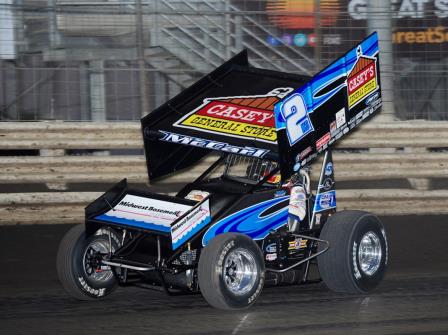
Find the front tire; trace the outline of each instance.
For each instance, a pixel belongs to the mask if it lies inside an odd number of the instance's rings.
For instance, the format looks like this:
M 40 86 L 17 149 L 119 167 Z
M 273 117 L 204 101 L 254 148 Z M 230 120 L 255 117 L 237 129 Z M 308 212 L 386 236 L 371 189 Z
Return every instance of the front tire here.
M 57 272 L 59 280 L 66 291 L 69 295 L 79 300 L 92 300 L 104 297 L 114 291 L 117 285 L 117 281 L 110 267 L 99 264 L 100 254 L 108 253 L 109 245 L 109 239 L 106 230 L 101 229 L 89 237 L 86 237 L 84 224 L 79 224 L 68 231 L 60 243 L 57 255 Z M 116 250 L 119 244 L 119 240 L 115 234 L 111 232 L 112 238 L 112 250 Z
M 388 254 L 386 233 L 380 220 L 375 215 L 361 211 L 342 211 L 331 216 L 325 224 L 320 235 L 321 239 L 329 241 L 329 250 L 318 257 L 318 266 L 321 277 L 328 288 L 336 292 L 349 293 L 365 293 L 371 291 L 380 283 L 384 276 L 387 264 Z M 323 250 L 325 246 L 321 245 L 319 251 Z
M 217 236 L 202 250 L 199 261 L 198 272 L 198 279 L 201 292 L 206 301 L 212 306 L 219 309 L 229 310 L 246 308 L 252 305 L 261 293 L 264 284 L 265 274 L 265 267 L 262 253 L 259 247 L 252 239 L 245 235 L 233 233 L 226 233 Z

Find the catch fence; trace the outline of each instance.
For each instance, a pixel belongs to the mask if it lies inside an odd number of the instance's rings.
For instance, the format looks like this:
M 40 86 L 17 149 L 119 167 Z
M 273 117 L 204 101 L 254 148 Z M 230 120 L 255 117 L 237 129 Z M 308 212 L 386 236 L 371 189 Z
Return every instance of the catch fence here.
M 276 70 L 312 75 L 375 29 L 381 29 L 382 65 L 381 72 L 383 79 L 388 81 L 383 87 L 385 102 L 384 111 L 401 119 L 448 120 L 448 3 L 444 1 L 292 0 L 107 0 L 99 1 L 63 0 L 0 0 L 0 120 L 83 120 L 87 121 L 136 120 L 156 107 L 243 49 L 248 49 L 252 65 Z

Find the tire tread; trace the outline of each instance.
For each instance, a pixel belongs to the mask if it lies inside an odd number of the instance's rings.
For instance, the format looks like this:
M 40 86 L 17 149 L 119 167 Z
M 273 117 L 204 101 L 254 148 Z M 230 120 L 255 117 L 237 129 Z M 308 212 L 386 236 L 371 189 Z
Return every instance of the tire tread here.
M 74 273 L 72 265 L 74 249 L 79 240 L 85 236 L 85 228 L 84 224 L 79 224 L 70 229 L 63 238 L 59 245 L 56 262 L 57 268 L 57 273 L 59 280 L 63 287 L 69 295 L 79 300 L 91 301 L 96 299 L 96 298 L 88 296 L 82 292 L 75 280 Z
M 365 293 L 356 283 L 352 277 L 352 270 L 350 267 L 350 262 L 347 261 L 347 254 L 352 254 L 352 246 L 350 243 L 357 225 L 365 216 L 369 216 L 373 215 L 364 211 L 347 210 L 339 212 L 332 216 L 324 226 L 320 235 L 321 239 L 329 241 L 329 250 L 318 257 L 318 268 L 321 276 L 327 287 L 333 291 L 343 293 L 350 293 L 354 294 Z M 320 244 L 319 251 L 323 250 L 324 247 Z
M 245 307 L 236 307 L 231 305 L 219 289 L 219 282 L 215 274 L 216 268 L 220 254 L 220 251 L 223 245 L 232 240 L 244 239 L 249 243 L 251 243 L 259 250 L 261 257 L 262 271 L 264 271 L 264 263 L 261 251 L 252 239 L 245 235 L 234 233 L 225 233 L 219 235 L 212 239 L 206 247 L 202 249 L 198 266 L 198 278 L 201 292 L 206 301 L 212 306 L 219 309 L 228 310 L 240 309 L 249 307 L 254 303 L 256 299 Z

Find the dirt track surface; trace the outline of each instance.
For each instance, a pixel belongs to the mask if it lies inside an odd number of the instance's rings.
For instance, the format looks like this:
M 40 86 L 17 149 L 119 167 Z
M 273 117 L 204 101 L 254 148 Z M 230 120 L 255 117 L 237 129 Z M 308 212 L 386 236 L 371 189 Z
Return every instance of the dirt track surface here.
M 55 259 L 58 242 L 70 226 L 28 226 L 0 227 L 0 334 L 108 334 L 120 332 L 124 334 L 290 334 L 448 334 L 448 216 L 427 216 L 423 217 L 382 217 L 388 231 L 390 251 L 389 269 L 384 283 L 371 295 L 347 295 L 332 293 L 322 284 L 266 288 L 257 303 L 248 310 L 233 312 L 222 312 L 209 307 L 200 295 L 170 297 L 161 292 L 132 288 L 121 288 L 105 300 L 90 302 L 74 301 L 66 295 L 57 280 L 55 270 Z

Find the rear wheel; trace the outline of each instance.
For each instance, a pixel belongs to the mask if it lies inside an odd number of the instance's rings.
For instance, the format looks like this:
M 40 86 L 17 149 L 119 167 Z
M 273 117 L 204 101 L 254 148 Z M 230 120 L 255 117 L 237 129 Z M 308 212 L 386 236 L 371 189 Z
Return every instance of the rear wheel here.
M 117 281 L 110 267 L 101 264 L 102 256 L 109 252 L 109 238 L 105 229 L 101 229 L 91 236 L 86 238 L 85 231 L 85 226 L 82 224 L 72 228 L 64 237 L 59 246 L 57 257 L 57 271 L 60 282 L 69 295 L 80 300 L 90 300 L 103 297 L 111 293 L 117 287 Z M 111 232 L 112 251 L 115 251 L 119 245 L 119 240 L 115 234 Z
M 199 260 L 198 275 L 199 283 L 202 295 L 211 306 L 221 309 L 239 309 L 246 308 L 253 304 L 261 293 L 264 284 L 265 270 L 262 252 L 256 243 L 250 238 L 245 235 L 233 233 L 225 233 L 217 236 L 203 249 Z
M 318 266 L 320 274 L 327 287 L 336 292 L 355 293 L 364 293 L 372 290 L 380 283 L 386 270 L 388 254 L 386 233 L 381 222 L 375 215 L 361 211 L 343 211 L 337 213 L 329 218 L 322 230 L 319 238 L 329 241 L 329 250 L 318 257 Z M 319 249 L 320 252 L 325 246 L 321 245 Z

